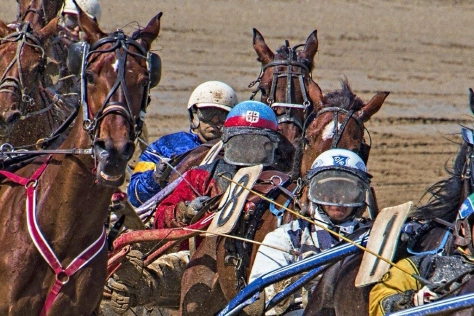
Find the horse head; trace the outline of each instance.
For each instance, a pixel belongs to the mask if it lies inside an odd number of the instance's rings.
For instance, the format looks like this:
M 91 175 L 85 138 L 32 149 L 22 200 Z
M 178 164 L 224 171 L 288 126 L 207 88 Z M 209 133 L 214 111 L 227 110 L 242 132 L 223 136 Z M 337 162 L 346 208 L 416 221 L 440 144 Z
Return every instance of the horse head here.
M 33 31 L 29 22 L 21 23 L 17 25 L 17 29 L 15 30 L 7 26 L 4 22 L 0 21 L 0 56 L 2 56 L 0 63 L 0 137 L 7 141 L 13 128 L 20 118 L 28 116 L 32 112 L 37 111 L 42 105 L 41 95 L 42 85 L 44 81 L 44 70 L 46 63 L 46 56 L 43 44 L 50 36 L 56 32 L 57 19 L 53 19 L 49 24 L 37 31 Z
M 81 103 L 83 107 L 84 118 L 83 126 L 88 133 L 92 141 L 97 167 L 97 179 L 100 184 L 116 186 L 123 184 L 127 161 L 132 157 L 135 147 L 134 141 L 141 131 L 144 116 L 149 100 L 149 89 L 158 84 L 160 69 L 159 57 L 149 51 L 152 43 L 159 34 L 161 13 L 152 18 L 145 28 L 137 31 L 131 36 L 127 36 L 121 30 L 108 34 L 104 33 L 92 19 L 81 11 L 79 19 L 80 25 L 85 34 L 86 43 L 78 43 L 71 46 L 68 63 L 72 72 L 81 76 Z
M 322 95 L 321 90 L 317 83 L 312 80 L 311 76 L 311 72 L 314 67 L 313 60 L 318 48 L 318 43 L 316 30 L 311 33 L 305 43 L 291 47 L 288 41 L 274 53 L 267 45 L 259 30 L 253 29 L 253 46 L 258 56 L 258 60 L 262 66 L 261 73 L 256 81 L 251 86 L 258 82 L 258 86 L 251 97 L 253 98 L 257 92 L 261 91 L 261 101 L 272 107 L 278 117 L 279 125 L 282 134 L 293 144 L 300 138 L 303 132 L 306 115 L 311 112 L 312 107 L 320 101 Z
M 36 30 L 40 29 L 49 23 L 53 19 L 55 18 L 63 5 L 63 1 L 50 1 L 28 0 L 18 0 L 18 10 L 17 21 L 22 22 L 28 21 L 33 27 Z
M 259 77 L 248 86 L 251 87 L 258 83 L 257 87 L 253 92 L 251 98 L 252 100 L 259 91 L 261 95 L 261 101 L 269 105 L 274 111 L 278 119 L 280 132 L 283 136 L 276 153 L 275 166 L 278 170 L 292 173 L 293 177 L 298 176 L 297 172 L 299 161 L 294 158 L 300 156 L 301 146 L 301 137 L 303 133 L 307 116 L 311 112 L 314 105 L 320 102 L 322 95 L 321 89 L 311 77 L 311 72 L 314 67 L 313 60 L 318 48 L 318 43 L 316 30 L 311 33 L 305 43 L 291 47 L 288 41 L 274 53 L 268 46 L 259 30 L 253 29 L 253 46 L 258 56 L 258 60 L 261 64 L 261 71 Z
M 314 118 L 308 126 L 305 132 L 305 147 L 302 160 L 301 169 L 301 174 L 304 175 L 310 169 L 313 162 L 322 152 L 332 148 L 344 148 L 355 152 L 367 163 L 370 145 L 366 143 L 364 136 L 366 130 L 364 125 L 373 115 L 379 111 L 383 103 L 389 92 L 378 92 L 369 102 L 365 103 L 352 92 L 347 79 L 341 81 L 342 87 L 341 89 L 329 93 L 324 96 L 321 103 L 314 109 Z

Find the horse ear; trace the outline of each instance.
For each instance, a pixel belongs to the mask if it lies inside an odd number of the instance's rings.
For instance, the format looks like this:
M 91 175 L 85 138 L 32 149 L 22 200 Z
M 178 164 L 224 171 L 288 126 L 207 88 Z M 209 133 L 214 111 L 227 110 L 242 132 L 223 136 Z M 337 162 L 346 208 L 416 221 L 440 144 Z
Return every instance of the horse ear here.
M 267 45 L 263 37 L 259 31 L 257 29 L 253 28 L 253 46 L 256 52 L 257 52 L 258 58 L 257 60 L 259 61 L 264 65 L 268 64 L 269 62 L 273 61 L 274 57 L 274 53 L 272 51 Z
M 1 19 L 0 21 L 0 37 L 4 37 L 8 35 L 8 34 L 12 32 L 13 31 L 9 28 L 8 27 Z
M 360 120 L 364 122 L 368 121 L 371 117 L 373 115 L 379 111 L 389 93 L 391 93 L 386 91 L 387 92 L 380 92 L 375 95 L 362 109 L 358 111 L 358 116 Z
M 156 39 L 159 33 L 160 29 L 160 20 L 163 13 L 159 12 L 156 16 L 152 18 L 144 29 L 140 30 L 137 34 L 133 36 L 139 38 L 138 41 L 147 51 L 150 50 L 152 42 Z
M 58 24 L 59 17 L 55 17 L 57 18 L 52 19 L 47 25 L 37 32 L 36 33 L 37 36 L 40 41 L 43 42 L 48 39 L 52 35 L 57 33 L 59 27 Z
M 78 17 L 79 25 L 81 29 L 85 34 L 85 40 L 90 44 L 94 43 L 100 39 L 108 35 L 102 31 L 99 27 L 98 23 L 93 19 L 86 14 L 77 4 L 75 0 L 72 0 L 76 6 L 76 8 L 78 11 Z
M 313 60 L 318 48 L 317 30 L 314 30 L 308 37 L 305 44 L 304 49 L 300 54 L 300 58 L 308 60 L 311 64 L 313 64 Z

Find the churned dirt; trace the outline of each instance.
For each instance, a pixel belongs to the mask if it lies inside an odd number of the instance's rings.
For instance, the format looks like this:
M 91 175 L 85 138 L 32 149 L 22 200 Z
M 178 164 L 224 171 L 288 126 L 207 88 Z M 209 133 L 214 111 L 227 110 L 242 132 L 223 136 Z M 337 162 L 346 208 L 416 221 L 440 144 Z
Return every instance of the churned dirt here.
M 252 90 L 247 85 L 258 76 L 260 69 L 252 43 L 252 28 L 258 29 L 263 35 L 269 47 L 275 50 L 287 40 L 293 45 L 303 43 L 313 30 L 318 30 L 319 47 L 313 77 L 325 92 L 340 88 L 339 81 L 345 75 L 356 94 L 367 102 L 377 91 L 391 91 L 381 110 L 366 124 L 373 144 L 368 166 L 381 208 L 412 200 L 418 203 L 426 188 L 438 180 L 448 176 L 443 167 L 450 164 L 459 147 L 461 125 L 471 126 L 474 121 L 468 103 L 468 88 L 474 85 L 474 18 L 474 1 L 434 0 L 395 0 L 387 1 L 365 0 L 339 0 L 325 1 L 303 0 L 274 0 L 270 1 L 246 0 L 205 0 L 195 1 L 173 0 L 100 0 L 102 7 L 101 27 L 107 32 L 120 28 L 130 32 L 139 25 L 144 25 L 159 12 L 163 12 L 160 35 L 153 47 L 161 56 L 163 63 L 162 81 L 153 91 L 147 118 L 150 140 L 171 132 L 187 129 L 186 103 L 195 86 L 207 80 L 221 80 L 235 88 L 241 101 L 248 99 Z M 17 7 L 15 0 L 2 0 L 0 4 L 0 20 L 9 21 L 15 20 Z

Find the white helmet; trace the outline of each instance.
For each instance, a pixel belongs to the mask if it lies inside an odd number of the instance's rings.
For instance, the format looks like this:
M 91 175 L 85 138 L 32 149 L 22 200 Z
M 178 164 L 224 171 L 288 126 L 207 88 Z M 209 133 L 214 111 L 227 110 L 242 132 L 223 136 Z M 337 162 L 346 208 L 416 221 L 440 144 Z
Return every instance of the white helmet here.
M 317 157 L 314 162 L 306 177 L 309 184 L 308 198 L 315 203 L 325 205 L 332 205 L 348 207 L 359 207 L 365 205 L 366 195 L 370 190 L 370 176 L 367 172 L 366 165 L 358 155 L 351 151 L 344 149 L 331 149 L 324 152 Z
M 237 96 L 234 90 L 228 85 L 222 82 L 218 81 L 209 81 L 201 84 L 195 88 L 191 95 L 189 99 L 187 107 L 189 111 L 194 106 L 199 108 L 212 107 L 220 108 L 229 111 L 237 104 Z
M 317 157 L 313 163 L 311 169 L 326 167 L 344 167 L 356 169 L 367 172 L 366 166 L 362 159 L 355 153 L 346 149 L 337 148 L 333 149 L 330 149 L 324 152 Z
M 76 0 L 76 2 L 81 9 L 90 17 L 94 19 L 98 22 L 100 20 L 101 16 L 101 9 L 98 0 Z M 77 10 L 76 6 L 72 0 L 65 0 L 65 2 L 64 7 L 62 12 L 64 13 L 73 14 L 78 14 L 78 10 Z

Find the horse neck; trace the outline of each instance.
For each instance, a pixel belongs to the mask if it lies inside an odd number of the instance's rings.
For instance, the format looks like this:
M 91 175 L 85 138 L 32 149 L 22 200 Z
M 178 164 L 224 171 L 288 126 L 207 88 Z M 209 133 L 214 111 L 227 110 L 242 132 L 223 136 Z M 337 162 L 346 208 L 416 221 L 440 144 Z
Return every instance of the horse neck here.
M 75 155 L 57 155 L 53 156 L 53 161 L 48 168 L 52 167 L 57 169 L 52 173 L 51 187 L 56 189 L 60 194 L 54 197 L 54 192 L 51 196 L 54 204 L 60 203 L 61 206 L 55 214 L 54 224 L 55 230 L 58 234 L 66 234 L 70 236 L 91 236 L 86 238 L 90 241 L 94 238 L 98 238 L 103 227 L 111 197 L 115 189 L 111 187 L 100 185 L 95 182 L 96 178 L 94 171 L 94 160 L 89 154 Z M 78 116 L 70 133 L 59 149 L 85 149 L 90 148 L 91 141 L 87 132 L 82 129 L 82 118 Z

